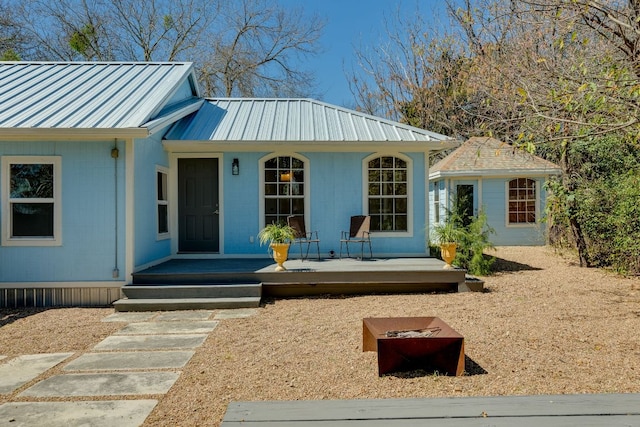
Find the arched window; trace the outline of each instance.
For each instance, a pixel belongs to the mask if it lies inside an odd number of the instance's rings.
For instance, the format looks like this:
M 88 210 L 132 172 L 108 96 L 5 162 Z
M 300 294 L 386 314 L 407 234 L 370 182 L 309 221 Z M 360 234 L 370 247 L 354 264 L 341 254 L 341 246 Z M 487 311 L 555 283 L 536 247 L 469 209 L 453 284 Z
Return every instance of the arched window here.
M 265 224 L 278 223 L 286 223 L 288 215 L 304 215 L 305 197 L 305 162 L 297 157 L 288 156 L 277 156 L 269 159 L 264 162 L 264 214 Z
M 380 156 L 368 160 L 367 164 L 368 186 L 368 213 L 371 217 L 371 231 L 390 232 L 407 232 L 409 228 L 409 183 L 408 162 L 398 157 L 390 156 Z
M 536 181 L 532 179 L 524 178 L 516 178 L 508 182 L 508 224 L 534 224 L 536 221 L 536 208 L 537 204 Z

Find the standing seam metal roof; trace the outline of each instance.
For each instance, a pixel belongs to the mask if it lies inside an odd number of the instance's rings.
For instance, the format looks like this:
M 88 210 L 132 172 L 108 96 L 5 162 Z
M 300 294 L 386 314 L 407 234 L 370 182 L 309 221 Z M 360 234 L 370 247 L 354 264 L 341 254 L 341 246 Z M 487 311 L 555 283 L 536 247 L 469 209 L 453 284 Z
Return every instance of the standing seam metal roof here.
M 81 62 L 70 63 L 56 62 L 0 62 L 0 128 L 83 129 L 116 129 L 140 127 L 155 116 L 176 87 L 192 70 L 191 63 L 115 63 Z
M 166 136 L 166 140 L 177 140 L 231 142 L 375 142 L 393 141 L 402 142 L 426 142 L 453 141 L 453 139 L 443 135 L 314 100 L 308 99 L 235 98 L 208 99 L 197 113 L 176 124 Z

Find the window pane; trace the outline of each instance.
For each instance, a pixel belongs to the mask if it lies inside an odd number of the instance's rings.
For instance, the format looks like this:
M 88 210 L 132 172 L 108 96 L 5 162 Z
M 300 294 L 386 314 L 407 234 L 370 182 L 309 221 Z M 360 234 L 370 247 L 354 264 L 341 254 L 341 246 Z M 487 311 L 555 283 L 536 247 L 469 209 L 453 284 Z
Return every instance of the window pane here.
M 269 184 L 265 185 L 265 195 L 267 195 L 271 196 L 276 195 L 277 191 L 277 184 Z
M 380 171 L 378 170 L 371 170 L 371 169 L 368 171 L 369 175 L 369 182 L 380 182 Z
M 302 198 L 294 198 L 296 199 L 292 199 L 292 209 L 291 213 L 293 214 L 300 215 L 304 215 L 304 199 Z
M 369 189 L 368 193 L 370 196 L 375 195 L 380 195 L 380 185 L 377 183 L 373 183 L 368 185 Z
M 54 183 L 53 170 L 53 164 L 11 164 L 10 169 L 10 198 L 53 198 L 53 187 Z
M 167 174 L 158 171 L 157 176 L 157 192 L 158 192 L 157 196 L 158 200 L 163 201 L 167 201 Z
M 388 213 L 392 214 L 394 212 L 393 209 L 393 199 L 387 198 L 383 199 L 380 199 L 381 203 L 381 212 L 384 213 Z
M 265 162 L 265 168 L 275 169 L 277 166 L 277 158 L 273 158 L 266 161 Z
M 302 170 L 294 170 L 293 173 L 293 182 L 299 183 L 303 183 L 304 181 L 304 171 Z
M 406 196 L 407 194 L 407 188 L 406 183 L 401 183 L 399 184 L 395 184 L 395 187 L 394 185 L 395 190 L 394 194 L 397 195 Z
M 290 167 L 290 157 L 278 157 L 278 167 L 282 169 L 289 169 Z
M 395 173 L 395 181 L 398 182 L 406 182 L 407 180 L 407 175 L 406 170 L 396 170 Z
M 281 215 L 288 215 L 292 212 L 290 210 L 291 202 L 290 204 L 290 199 L 279 199 L 279 208 L 278 213 Z
M 398 230 L 406 231 L 408 229 L 407 224 L 407 216 L 405 215 L 396 215 L 396 220 L 395 229 Z
M 381 218 L 379 215 L 371 215 L 370 229 L 373 230 L 380 230 Z
M 167 233 L 168 231 L 168 206 L 166 205 L 158 205 L 158 233 Z
M 382 181 L 385 182 L 393 182 L 394 178 L 394 175 L 393 170 L 388 170 L 390 171 L 383 171 L 382 174 Z
M 289 195 L 289 191 L 290 187 L 289 184 L 280 184 L 278 187 L 278 194 L 281 195 Z
M 277 212 L 277 203 L 278 199 L 271 199 L 271 198 L 265 200 L 265 212 L 268 214 L 276 214 Z M 269 225 L 270 222 L 265 223 Z
M 395 158 L 395 167 L 401 169 L 406 169 L 407 166 L 405 161 L 399 158 Z
M 265 182 L 269 183 L 273 183 L 278 181 L 277 171 L 275 170 L 265 170 Z
M 380 158 L 377 158 L 370 161 L 369 162 L 369 168 L 375 169 L 380 168 Z
M 370 199 L 369 200 L 369 212 L 371 215 L 380 213 L 380 199 L 374 198 Z
M 382 194 L 385 195 L 393 195 L 393 190 L 394 186 L 392 183 L 388 183 L 386 184 L 382 184 Z
M 393 168 L 394 164 L 394 158 L 392 157 L 382 157 L 381 160 L 380 164 L 381 168 L 386 168 L 384 169 Z
M 394 231 L 393 215 L 383 215 L 382 217 L 382 221 L 380 226 L 380 230 L 383 231 Z
M 14 203 L 12 206 L 12 237 L 53 237 L 54 211 L 54 203 Z
M 291 167 L 295 169 L 304 169 L 304 163 L 302 160 L 292 157 L 291 160 Z
M 407 214 L 408 212 L 407 199 L 399 198 L 395 200 L 395 213 L 398 214 Z

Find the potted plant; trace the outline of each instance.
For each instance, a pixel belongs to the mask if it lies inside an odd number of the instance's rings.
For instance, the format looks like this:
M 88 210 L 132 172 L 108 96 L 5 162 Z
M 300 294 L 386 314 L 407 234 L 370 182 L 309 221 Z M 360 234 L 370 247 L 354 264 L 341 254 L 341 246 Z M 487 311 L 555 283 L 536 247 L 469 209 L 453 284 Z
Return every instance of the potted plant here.
M 441 255 L 446 264 L 443 268 L 453 268 L 451 264 L 455 258 L 456 254 L 457 242 L 463 237 L 463 231 L 457 225 L 455 219 L 450 216 L 444 221 L 446 222 L 434 224 L 431 232 L 432 240 L 440 246 Z
M 276 271 L 282 271 L 286 270 L 283 264 L 287 259 L 290 242 L 294 240 L 295 236 L 295 232 L 293 228 L 286 224 L 282 223 L 273 223 L 266 226 L 257 234 L 261 245 L 269 243 L 269 247 L 273 252 L 273 257 L 277 264 Z

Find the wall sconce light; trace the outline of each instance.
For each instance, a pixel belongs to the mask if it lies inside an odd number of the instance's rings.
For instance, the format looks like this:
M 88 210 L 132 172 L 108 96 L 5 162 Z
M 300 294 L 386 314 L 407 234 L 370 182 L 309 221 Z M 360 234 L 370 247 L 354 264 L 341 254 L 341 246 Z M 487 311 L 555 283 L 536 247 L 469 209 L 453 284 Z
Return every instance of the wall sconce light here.
M 239 175 L 239 160 L 238 158 L 234 158 L 232 162 L 232 175 Z

